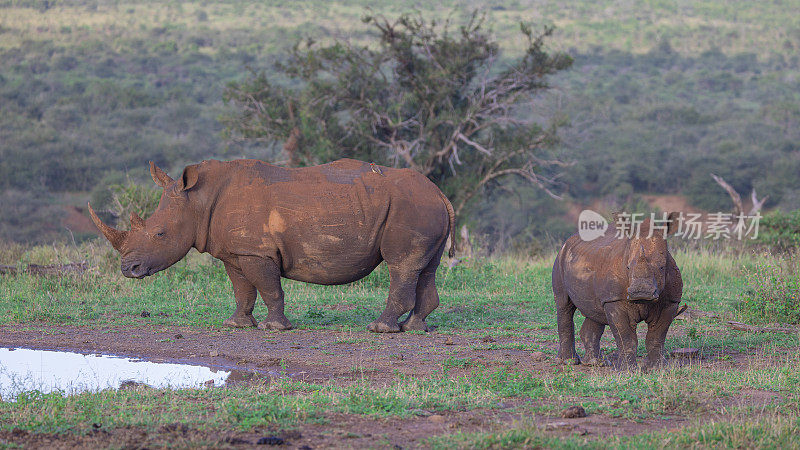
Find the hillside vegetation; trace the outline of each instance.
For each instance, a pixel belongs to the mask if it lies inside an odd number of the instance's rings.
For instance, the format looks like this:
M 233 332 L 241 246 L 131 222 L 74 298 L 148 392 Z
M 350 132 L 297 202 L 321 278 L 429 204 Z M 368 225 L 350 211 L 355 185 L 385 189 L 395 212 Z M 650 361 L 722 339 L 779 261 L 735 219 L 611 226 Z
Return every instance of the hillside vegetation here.
M 458 19 L 460 13 L 484 7 L 499 42 L 508 56 L 523 50 L 516 25 L 520 18 L 540 27 L 551 23 L 558 28 L 548 44 L 553 50 L 568 52 L 575 60 L 572 69 L 550 80 L 553 88 L 531 114 L 543 122 L 562 121 L 560 157 L 577 162 L 564 174 L 562 191 L 581 204 L 602 196 L 620 204 L 636 205 L 637 193 L 681 193 L 700 209 L 729 210 L 729 199 L 707 174 L 717 172 L 743 193 L 754 187 L 770 197 L 767 207 L 787 210 L 800 208 L 800 81 L 800 26 L 796 19 L 800 1 L 748 2 L 560 2 L 548 1 L 442 2 L 437 6 L 383 2 L 257 2 L 233 0 L 228 2 L 40 1 L 0 0 L 0 210 L 0 239 L 43 243 L 69 236 L 58 220 L 66 203 L 82 205 L 93 189 L 100 200 L 110 185 L 130 179 L 146 182 L 147 161 L 153 160 L 175 173 L 185 164 L 207 158 L 251 157 L 280 162 L 278 147 L 224 140 L 218 116 L 230 110 L 221 100 L 227 82 L 244 79 L 253 70 L 269 69 L 299 38 L 343 36 L 363 42 L 367 28 L 359 19 L 370 10 L 390 16 L 421 7 L 425 16 Z M 495 190 L 471 211 L 470 221 L 478 232 L 510 245 L 548 234 L 559 236 L 572 227 L 560 219 L 567 207 L 532 189 L 511 184 Z

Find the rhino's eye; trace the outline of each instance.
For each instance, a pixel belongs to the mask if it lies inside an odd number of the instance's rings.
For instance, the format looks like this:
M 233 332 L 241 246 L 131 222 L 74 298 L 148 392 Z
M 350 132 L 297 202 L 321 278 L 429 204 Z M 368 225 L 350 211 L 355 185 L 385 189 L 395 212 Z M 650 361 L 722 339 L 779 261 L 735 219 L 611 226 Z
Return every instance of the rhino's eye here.
M 154 234 L 155 237 L 160 238 L 164 236 L 165 234 L 165 232 L 163 231 L 159 231 Z

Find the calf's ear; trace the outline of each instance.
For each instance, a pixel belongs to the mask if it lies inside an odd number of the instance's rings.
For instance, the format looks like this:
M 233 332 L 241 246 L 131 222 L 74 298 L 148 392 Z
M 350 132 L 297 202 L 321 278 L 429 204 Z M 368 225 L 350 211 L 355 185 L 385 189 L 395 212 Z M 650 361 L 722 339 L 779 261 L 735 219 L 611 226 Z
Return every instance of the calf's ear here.
M 667 217 L 668 224 L 667 225 L 667 235 L 671 235 L 676 233 L 679 229 L 680 223 L 682 217 L 682 213 L 678 212 L 671 212 Z

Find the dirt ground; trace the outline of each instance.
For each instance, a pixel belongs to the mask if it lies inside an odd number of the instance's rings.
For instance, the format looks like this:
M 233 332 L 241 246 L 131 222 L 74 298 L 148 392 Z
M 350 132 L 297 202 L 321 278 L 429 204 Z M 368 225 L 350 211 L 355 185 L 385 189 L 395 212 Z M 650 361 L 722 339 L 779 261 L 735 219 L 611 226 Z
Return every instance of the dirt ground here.
M 201 364 L 234 371 L 228 381 L 234 382 L 246 373 L 258 372 L 265 377 L 287 375 L 299 380 L 345 384 L 365 378 L 377 386 L 396 379 L 398 373 L 422 377 L 440 370 L 446 358 L 465 358 L 476 365 L 506 367 L 538 373 L 552 373 L 564 369 L 554 358 L 557 343 L 553 339 L 553 331 L 532 330 L 527 334 L 506 337 L 431 333 L 425 334 L 375 334 L 364 331 L 298 330 L 271 333 L 253 329 L 199 330 L 195 328 L 169 327 L 103 329 L 57 326 L 7 326 L 0 326 L 0 346 L 110 354 L 140 358 L 156 362 L 175 362 Z M 556 416 L 521 414 L 510 407 L 436 413 L 421 410 L 411 418 L 374 418 L 356 415 L 330 414 L 326 424 L 303 425 L 293 430 L 267 429 L 249 433 L 235 432 L 213 433 L 179 424 L 163 427 L 155 433 L 136 428 L 90 430 L 83 436 L 34 434 L 21 430 L 0 433 L 0 442 L 10 442 L 27 447 L 72 448 L 117 447 L 142 448 L 167 445 L 188 446 L 211 442 L 215 446 L 245 448 L 249 446 L 263 447 L 258 442 L 282 443 L 282 448 L 384 447 L 404 448 L 420 446 L 420 440 L 431 436 L 459 432 L 500 431 L 523 424 L 534 425 L 554 434 L 578 434 L 590 436 L 623 435 L 657 431 L 686 425 L 690 420 L 682 417 L 636 420 L 593 414 L 583 418 L 567 419 Z M 744 368 L 751 362 L 742 355 L 733 353 L 722 359 L 712 358 L 702 364 Z M 770 392 L 743 392 L 736 402 L 756 406 L 772 399 Z M 485 348 L 509 343 L 535 344 L 547 352 Z M 613 373 L 614 368 L 576 366 L 577 371 Z M 453 367 L 451 373 L 468 372 L 468 368 Z M 514 407 L 512 398 L 506 406 Z

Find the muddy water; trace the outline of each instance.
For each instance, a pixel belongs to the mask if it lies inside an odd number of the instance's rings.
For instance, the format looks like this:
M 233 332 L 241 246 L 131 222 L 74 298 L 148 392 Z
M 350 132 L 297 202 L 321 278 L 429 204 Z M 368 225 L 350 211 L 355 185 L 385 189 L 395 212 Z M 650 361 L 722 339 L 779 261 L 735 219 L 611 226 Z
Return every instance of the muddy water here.
M 242 375 L 235 371 L 218 370 L 205 366 L 169 363 L 158 363 L 109 355 L 85 354 L 58 351 L 0 348 L 0 400 L 7 401 L 15 399 L 20 393 L 37 390 L 43 393 L 58 391 L 69 394 L 135 385 L 140 383 L 159 388 L 193 388 L 224 385 L 228 379 L 239 379 Z

